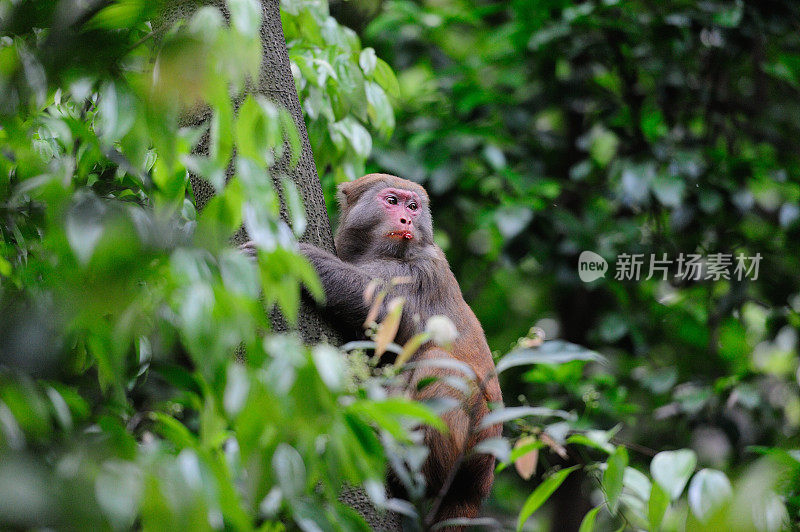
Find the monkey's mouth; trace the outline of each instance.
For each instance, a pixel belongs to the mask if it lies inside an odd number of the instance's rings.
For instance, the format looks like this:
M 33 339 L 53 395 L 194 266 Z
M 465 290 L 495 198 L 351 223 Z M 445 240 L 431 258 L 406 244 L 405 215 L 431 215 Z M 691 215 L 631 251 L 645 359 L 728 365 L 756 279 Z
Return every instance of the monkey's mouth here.
M 392 238 L 404 239 L 409 240 L 413 239 L 413 232 L 406 230 L 400 231 L 392 231 L 386 234 L 387 237 Z

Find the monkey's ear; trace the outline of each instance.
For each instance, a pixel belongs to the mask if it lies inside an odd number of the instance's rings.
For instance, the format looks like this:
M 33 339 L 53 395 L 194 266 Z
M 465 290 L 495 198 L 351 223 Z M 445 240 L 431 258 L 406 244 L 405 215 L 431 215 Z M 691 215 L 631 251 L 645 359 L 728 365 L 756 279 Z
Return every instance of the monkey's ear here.
M 337 198 L 342 212 L 351 207 L 356 203 L 364 192 L 374 187 L 379 183 L 385 183 L 386 174 L 368 174 L 353 181 L 342 183 L 337 187 Z
M 351 181 L 339 184 L 337 188 L 337 199 L 341 210 L 344 210 L 349 207 L 357 201 L 359 193 L 358 181 Z

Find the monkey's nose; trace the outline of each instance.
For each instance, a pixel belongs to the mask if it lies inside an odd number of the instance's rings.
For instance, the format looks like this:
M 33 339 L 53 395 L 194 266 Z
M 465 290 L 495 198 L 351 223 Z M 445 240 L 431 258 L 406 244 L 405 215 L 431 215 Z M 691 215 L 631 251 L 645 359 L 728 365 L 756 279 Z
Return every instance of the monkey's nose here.
M 399 220 L 401 224 L 406 224 L 410 225 L 412 220 L 404 218 L 400 218 L 400 220 Z

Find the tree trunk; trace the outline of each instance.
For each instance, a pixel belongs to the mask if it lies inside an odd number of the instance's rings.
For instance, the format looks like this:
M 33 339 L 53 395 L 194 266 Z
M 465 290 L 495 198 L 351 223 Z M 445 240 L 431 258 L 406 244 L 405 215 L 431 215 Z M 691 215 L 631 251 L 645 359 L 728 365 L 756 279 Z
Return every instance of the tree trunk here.
M 292 115 L 302 142 L 302 152 L 295 168 L 290 167 L 287 156 L 282 158 L 270 169 L 274 177 L 286 176 L 293 180 L 303 197 L 307 218 L 307 229 L 301 240 L 334 252 L 334 242 L 323 195 L 291 69 L 280 17 L 279 0 L 261 0 L 263 21 L 260 32 L 263 52 L 261 69 L 256 91 L 276 104 L 286 108 Z M 298 331 L 305 343 L 312 344 L 324 340 L 337 346 L 342 343 L 341 337 L 331 325 L 321 317 L 313 306 L 304 301 L 301 305 L 298 322 Z M 400 531 L 399 515 L 380 513 L 373 507 L 363 490 L 346 488 L 340 497 L 341 501 L 355 509 L 362 515 L 373 530 Z M 197 7 L 195 2 L 177 2 L 165 10 L 164 18 L 167 28 L 174 21 L 190 16 Z M 190 178 L 198 210 L 202 209 L 213 194 L 213 187 L 193 174 Z M 200 124 L 209 117 L 208 109 L 199 111 L 185 120 L 191 124 Z M 273 313 L 273 326 L 279 330 L 287 330 L 286 324 L 278 313 Z M 243 244 L 248 238 L 242 228 L 233 238 L 235 244 Z M 208 154 L 208 136 L 201 140 L 197 149 L 199 153 Z M 229 167 L 227 173 L 228 179 L 232 174 L 233 168 Z M 286 215 L 285 207 L 282 206 L 282 216 Z M 226 15 L 225 7 L 220 5 Z
M 334 243 L 325 203 L 290 66 L 288 54 L 281 23 L 278 0 L 262 0 L 262 23 L 260 31 L 262 46 L 262 62 L 259 79 L 255 91 L 291 113 L 301 139 L 302 149 L 297 165 L 292 169 L 287 157 L 280 158 L 270 170 L 276 182 L 282 175 L 292 179 L 303 196 L 307 219 L 307 227 L 302 240 L 333 252 Z M 301 305 L 297 329 L 304 341 L 310 344 L 325 340 L 335 345 L 341 345 L 341 337 L 332 326 L 320 317 L 313 307 L 304 301 Z M 177 20 L 189 17 L 199 7 L 197 2 L 175 2 L 166 9 L 164 15 L 165 28 Z M 191 174 L 190 179 L 198 210 L 202 210 L 214 193 L 213 186 L 198 177 Z M 209 117 L 210 109 L 201 108 L 183 119 L 189 125 L 198 125 Z M 286 323 L 278 312 L 272 314 L 273 324 L 277 330 L 288 330 Z M 197 153 L 208 154 L 208 137 L 206 133 L 196 149 Z M 243 227 L 233 237 L 234 244 L 242 244 L 248 240 Z M 228 14 L 223 2 L 209 1 L 220 7 L 227 18 Z M 233 174 L 233 165 L 228 165 L 227 178 Z M 282 215 L 286 218 L 286 210 L 282 204 Z

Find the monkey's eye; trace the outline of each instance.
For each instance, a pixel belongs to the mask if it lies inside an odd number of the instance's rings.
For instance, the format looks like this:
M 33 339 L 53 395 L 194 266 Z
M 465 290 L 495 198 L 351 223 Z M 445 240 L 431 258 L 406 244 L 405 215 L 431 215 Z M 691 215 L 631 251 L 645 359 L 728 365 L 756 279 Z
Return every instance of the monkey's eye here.
M 413 203 L 409 203 L 408 208 L 413 211 L 416 211 L 418 207 L 416 203 L 412 202 Z
M 391 205 L 396 205 L 398 202 L 396 197 L 391 195 L 386 197 L 386 202 Z

